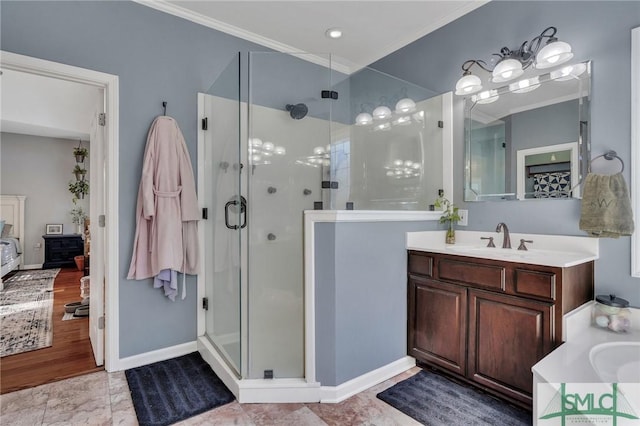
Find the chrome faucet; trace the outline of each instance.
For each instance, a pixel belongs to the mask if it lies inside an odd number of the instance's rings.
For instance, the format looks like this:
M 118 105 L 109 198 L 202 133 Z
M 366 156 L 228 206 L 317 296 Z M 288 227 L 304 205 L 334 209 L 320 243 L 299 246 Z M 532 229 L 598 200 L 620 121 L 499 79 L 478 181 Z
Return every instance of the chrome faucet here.
M 503 241 L 502 248 L 505 248 L 510 249 L 511 247 L 510 236 L 508 228 L 506 224 L 502 222 L 500 222 L 497 226 L 495 231 L 499 233 L 502 229 L 503 233 Z

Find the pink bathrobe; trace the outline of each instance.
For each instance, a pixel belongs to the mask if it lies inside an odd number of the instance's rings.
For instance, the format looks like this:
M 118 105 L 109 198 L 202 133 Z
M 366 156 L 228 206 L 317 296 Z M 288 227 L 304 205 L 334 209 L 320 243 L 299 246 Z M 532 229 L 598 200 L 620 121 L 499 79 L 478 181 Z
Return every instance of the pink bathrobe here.
M 169 269 L 190 274 L 198 274 L 198 245 L 197 222 L 200 218 L 193 172 L 188 151 L 182 134 L 175 119 L 167 116 L 159 116 L 154 121 L 149 132 L 144 157 L 143 167 L 137 202 L 136 217 L 136 231 L 131 263 L 127 278 L 139 280 L 150 278 L 159 274 L 161 270 Z

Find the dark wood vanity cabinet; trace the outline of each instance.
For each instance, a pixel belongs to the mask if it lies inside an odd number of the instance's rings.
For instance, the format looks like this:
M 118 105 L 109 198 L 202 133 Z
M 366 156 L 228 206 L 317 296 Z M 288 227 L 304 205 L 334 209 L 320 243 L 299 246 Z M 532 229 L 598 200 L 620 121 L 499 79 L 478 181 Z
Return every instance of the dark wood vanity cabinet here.
M 593 262 L 562 268 L 498 261 L 454 255 L 409 251 L 408 256 L 408 353 L 424 364 L 448 371 L 465 380 L 526 407 L 531 407 L 533 384 L 531 367 L 562 342 L 562 315 L 593 299 Z

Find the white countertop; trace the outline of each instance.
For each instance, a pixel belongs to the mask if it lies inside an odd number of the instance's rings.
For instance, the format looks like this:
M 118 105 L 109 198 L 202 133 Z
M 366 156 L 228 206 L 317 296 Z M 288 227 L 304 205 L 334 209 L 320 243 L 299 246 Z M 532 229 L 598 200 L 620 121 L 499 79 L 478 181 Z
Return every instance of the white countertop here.
M 502 249 L 503 234 L 494 232 L 464 231 L 456 230 L 456 243 L 452 245 L 445 244 L 445 231 L 410 232 L 406 234 L 406 248 L 411 250 L 426 251 L 447 254 L 451 254 L 502 261 L 559 267 L 569 267 L 597 259 L 599 255 L 598 238 L 571 236 L 511 233 L 510 237 L 512 249 Z M 516 250 L 520 244 L 520 239 L 530 240 L 534 243 L 527 243 L 528 251 Z M 481 240 L 480 237 L 494 237 L 495 248 L 486 248 L 487 240 Z

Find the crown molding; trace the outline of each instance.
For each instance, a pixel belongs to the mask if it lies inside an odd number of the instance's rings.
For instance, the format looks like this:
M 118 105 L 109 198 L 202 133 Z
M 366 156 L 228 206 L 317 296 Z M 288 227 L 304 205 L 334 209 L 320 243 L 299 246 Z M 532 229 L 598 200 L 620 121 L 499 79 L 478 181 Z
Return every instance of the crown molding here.
M 164 0 L 132 0 L 137 3 L 190 21 L 257 44 L 279 52 L 287 53 L 309 62 L 317 64 L 348 75 L 362 68 L 354 63 L 336 61 L 334 57 L 328 58 L 318 55 L 306 53 L 294 53 L 301 50 L 297 48 L 274 40 L 201 14 L 192 11 Z

